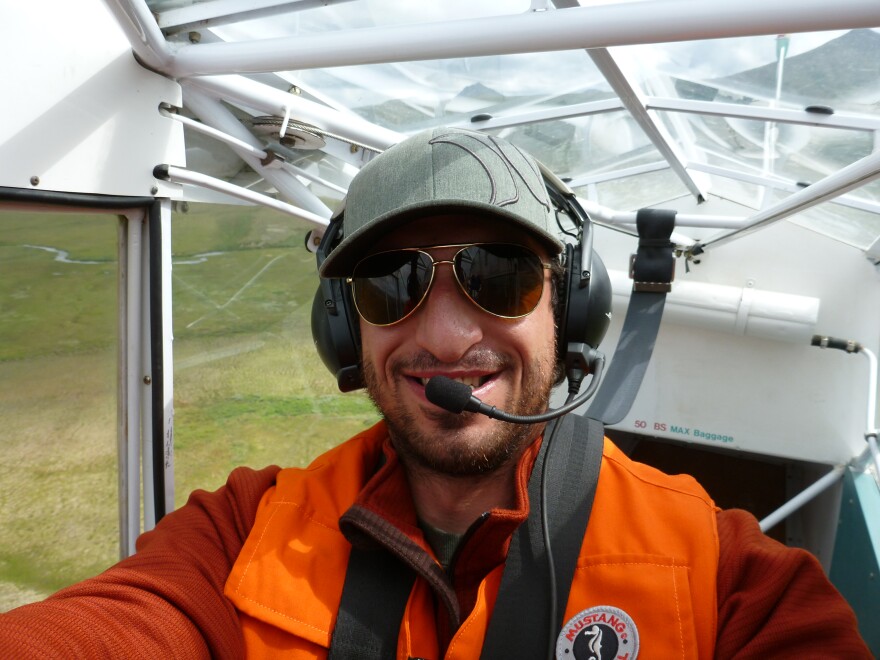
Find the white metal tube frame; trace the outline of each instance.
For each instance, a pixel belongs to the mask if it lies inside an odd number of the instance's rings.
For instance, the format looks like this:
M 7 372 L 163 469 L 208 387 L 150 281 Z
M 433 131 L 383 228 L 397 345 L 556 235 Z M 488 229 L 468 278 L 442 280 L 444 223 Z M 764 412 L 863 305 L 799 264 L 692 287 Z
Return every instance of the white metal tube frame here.
M 166 295 L 161 303 L 161 323 L 156 322 L 151 304 L 154 292 L 150 290 L 154 281 L 161 281 L 161 288 L 170 291 L 170 199 L 154 202 L 162 207 L 158 213 L 148 213 L 146 207 L 121 211 L 118 247 L 119 274 L 118 431 L 119 541 L 120 556 L 124 558 L 134 553 L 136 540 L 141 532 L 151 529 L 162 515 L 173 508 L 174 494 L 173 471 L 173 431 L 171 323 L 171 301 Z M 151 254 L 150 222 L 162 225 L 161 244 L 155 247 L 161 257 Z M 161 472 L 163 510 L 157 510 L 157 472 Z M 162 366 L 154 365 L 154 347 L 161 345 Z M 152 273 L 154 263 L 161 264 L 162 273 Z M 158 389 L 162 392 L 161 401 L 157 397 Z M 157 406 L 162 410 L 155 415 Z
M 218 140 L 232 147 L 237 151 L 242 151 L 262 160 L 267 158 L 267 153 L 263 150 L 245 141 L 230 135 L 208 125 L 170 111 L 166 108 L 160 107 L 159 111 L 161 115 L 168 118 L 179 122 L 191 129 Z
M 329 218 L 332 212 L 324 203 L 292 174 L 281 169 L 281 163 L 264 163 L 249 152 L 232 146 L 239 156 L 256 172 L 277 189 L 281 196 L 303 208 L 311 214 Z M 228 109 L 216 100 L 194 89 L 189 89 L 187 95 L 187 106 L 206 123 L 221 131 L 233 136 L 244 142 L 249 142 L 257 149 L 261 148 L 261 144 Z
M 238 151 L 241 151 L 261 160 L 269 158 L 267 152 L 244 141 L 203 123 L 172 112 L 165 108 L 160 107 L 160 113 L 164 116 L 179 122 L 192 129 L 226 144 Z M 342 194 L 346 193 L 345 189 L 331 182 L 325 180 L 285 161 L 281 166 L 297 176 L 305 178 Z
M 877 440 L 880 429 L 877 425 L 876 414 L 876 405 L 878 389 L 878 366 L 877 359 L 873 352 L 863 346 L 859 352 L 865 356 L 869 365 L 869 378 L 868 401 L 866 413 L 866 429 L 865 436 L 875 468 L 875 479 L 880 486 L 880 453 L 878 449 Z
M 830 30 L 880 26 L 880 5 L 874 0 L 839 0 L 831 13 L 826 0 L 743 0 L 735 3 L 720 1 L 659 0 L 610 4 L 464 20 L 341 31 L 246 42 L 182 45 L 174 54 L 167 73 L 176 78 L 223 73 L 254 73 L 340 66 L 594 48 L 660 42 Z
M 142 296 L 143 290 L 141 285 L 143 260 L 145 211 L 138 210 L 126 215 L 123 230 L 125 237 L 122 247 L 124 254 L 120 253 L 120 276 L 122 280 L 120 291 L 124 298 L 120 305 L 123 333 L 121 337 L 120 371 L 124 418 L 124 431 L 120 441 L 119 467 L 120 497 L 124 497 L 124 510 L 120 510 L 120 554 L 124 557 L 134 553 L 136 539 L 140 532 L 140 482 L 142 377 L 143 343 Z
M 846 465 L 837 465 L 829 472 L 770 514 L 761 520 L 759 524 L 762 531 L 766 532 L 817 496 L 838 482 L 844 476 Z
M 801 212 L 824 201 L 828 201 L 851 190 L 866 184 L 880 176 L 880 150 L 859 160 L 791 195 L 778 203 L 767 208 L 752 216 L 747 226 L 716 238 L 701 243 L 703 249 L 714 248 L 768 225 Z
M 865 437 L 868 444 L 868 451 L 874 462 L 876 473 L 875 480 L 880 480 L 880 455 L 877 448 L 876 403 L 878 388 L 878 378 L 877 359 L 873 352 L 856 342 L 847 342 L 851 348 L 846 349 L 848 353 L 860 353 L 866 357 L 869 365 L 866 413 L 866 428 Z M 846 465 L 837 465 L 828 473 L 783 505 L 760 521 L 760 528 L 765 532 L 783 520 L 812 499 L 832 486 L 843 476 L 847 467 Z M 818 346 L 825 349 L 829 344 L 827 336 Z M 858 465 L 862 459 L 860 455 L 851 461 L 850 465 Z
M 554 50 L 575 47 L 606 47 L 613 43 L 626 44 L 659 41 L 693 39 L 693 28 L 700 27 L 701 38 L 831 29 L 847 27 L 868 27 L 880 24 L 880 5 L 862 0 L 851 0 L 839 4 L 830 18 L 825 2 L 810 1 L 768 3 L 751 0 L 748 5 L 705 2 L 696 6 L 685 0 L 664 0 L 638 4 L 640 20 L 646 11 L 657 12 L 647 35 L 641 26 L 633 33 L 633 25 L 645 23 L 624 20 L 634 8 L 630 4 L 570 8 L 561 10 L 425 25 L 334 32 L 308 37 L 186 46 L 170 54 L 168 43 L 157 45 L 154 31 L 143 29 L 136 39 L 129 35 L 136 51 L 146 43 L 153 55 L 164 48 L 159 57 L 147 57 L 161 70 L 183 76 L 207 73 L 258 71 L 435 58 L 444 56 L 430 49 L 445 48 L 449 57 L 469 55 Z M 817 183 L 753 217 L 747 225 L 705 243 L 700 247 L 715 246 L 769 223 L 774 222 L 861 185 L 876 176 L 876 171 L 866 176 L 863 168 L 873 166 L 872 156 Z M 316 125 L 325 125 L 328 109 L 312 103 L 313 109 L 303 113 L 309 102 L 243 79 L 233 81 L 226 79 L 201 80 L 202 85 L 248 98 L 274 96 L 269 112 L 289 115 L 295 103 L 302 114 L 314 116 Z M 121 14 L 129 19 L 129 25 L 145 18 L 141 0 L 133 0 Z M 350 134 L 352 117 L 340 112 L 333 129 L 335 133 Z M 377 126 L 368 130 L 357 121 L 359 138 L 370 132 L 375 141 Z M 185 62 L 204 62 L 210 66 L 187 70 Z M 397 140 L 382 135 L 383 147 Z M 397 44 L 391 56 L 386 46 L 389 42 Z M 599 30 L 605 20 L 616 24 Z M 603 35 L 601 41 L 592 43 L 597 34 Z M 444 39 L 446 31 L 455 38 Z M 376 50 L 384 54 L 376 60 Z M 469 52 L 478 46 L 482 52 Z
M 207 175 L 177 167 L 164 165 L 158 167 L 155 172 L 157 177 L 171 182 L 195 185 L 226 194 L 253 203 L 268 207 L 286 214 L 311 223 L 321 230 L 325 229 L 329 223 L 328 219 L 287 203 Z
M 542 52 L 636 44 L 845 29 L 880 26 L 880 5 L 874 0 L 839 0 L 831 13 L 825 0 L 742 0 L 736 4 L 720 0 L 695 3 L 690 0 L 662 0 L 598 5 L 470 20 L 345 31 L 252 42 L 186 45 L 173 49 L 164 38 L 145 0 L 106 0 L 140 60 L 149 67 L 178 79 L 194 75 L 240 72 L 263 72 L 336 66 L 516 53 Z
M 354 142 L 363 144 L 377 151 L 382 151 L 404 138 L 402 134 L 371 123 L 351 113 L 343 112 L 301 97 L 287 93 L 241 76 L 231 75 L 219 75 L 191 79 L 183 82 L 185 102 L 193 90 L 213 98 L 236 102 L 272 115 L 281 116 L 288 114 L 298 120 L 346 137 Z

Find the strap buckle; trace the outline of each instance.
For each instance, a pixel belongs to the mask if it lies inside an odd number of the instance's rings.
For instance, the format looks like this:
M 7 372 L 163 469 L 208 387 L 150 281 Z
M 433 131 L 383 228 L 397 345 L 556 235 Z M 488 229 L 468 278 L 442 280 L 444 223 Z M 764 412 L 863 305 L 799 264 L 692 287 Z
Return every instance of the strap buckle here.
M 672 283 L 675 274 L 674 261 L 670 261 L 670 265 L 668 279 L 664 277 L 659 281 L 640 281 L 636 280 L 636 262 L 638 257 L 638 253 L 630 254 L 629 276 L 633 281 L 633 292 L 645 292 L 668 293 L 672 290 Z
M 639 240 L 637 252 L 630 259 L 630 278 L 634 281 L 633 292 L 667 293 L 671 291 L 671 283 L 674 278 L 675 265 L 673 251 L 674 245 L 670 239 L 675 223 L 675 211 L 660 209 L 639 209 L 636 218 Z

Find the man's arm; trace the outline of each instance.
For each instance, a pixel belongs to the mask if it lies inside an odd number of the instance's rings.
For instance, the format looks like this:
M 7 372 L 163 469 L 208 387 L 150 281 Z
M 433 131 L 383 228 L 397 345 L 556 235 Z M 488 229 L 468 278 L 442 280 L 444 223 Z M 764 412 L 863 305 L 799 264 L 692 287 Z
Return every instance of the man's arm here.
M 257 471 L 240 468 L 231 473 L 226 485 L 213 493 L 195 491 L 185 506 L 165 517 L 156 528 L 137 539 L 137 553 L 96 577 L 64 589 L 44 601 L 27 605 L 0 615 L 0 656 L 19 658 L 132 657 L 154 658 L 243 657 L 243 642 L 235 610 L 223 594 L 224 583 L 253 524 L 257 507 L 264 492 L 274 483 L 277 466 Z
M 753 516 L 742 510 L 726 510 L 717 514 L 720 546 L 718 577 L 719 616 L 716 658 L 872 658 L 870 652 L 859 635 L 853 611 L 827 578 L 815 557 L 805 551 L 786 547 L 763 534 Z

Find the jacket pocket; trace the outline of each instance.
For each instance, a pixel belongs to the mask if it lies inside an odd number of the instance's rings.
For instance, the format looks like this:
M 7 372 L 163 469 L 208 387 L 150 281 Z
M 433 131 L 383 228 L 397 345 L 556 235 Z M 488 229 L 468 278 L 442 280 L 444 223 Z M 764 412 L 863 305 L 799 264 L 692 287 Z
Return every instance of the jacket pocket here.
M 578 562 L 557 646 L 557 657 L 574 658 L 591 657 L 577 650 L 589 649 L 592 656 L 625 660 L 661 658 L 665 660 L 672 658 L 692 659 L 700 657 L 698 637 L 691 595 L 690 568 L 668 556 L 631 555 L 606 555 L 583 558 Z M 704 631 L 703 645 L 711 639 L 712 631 Z

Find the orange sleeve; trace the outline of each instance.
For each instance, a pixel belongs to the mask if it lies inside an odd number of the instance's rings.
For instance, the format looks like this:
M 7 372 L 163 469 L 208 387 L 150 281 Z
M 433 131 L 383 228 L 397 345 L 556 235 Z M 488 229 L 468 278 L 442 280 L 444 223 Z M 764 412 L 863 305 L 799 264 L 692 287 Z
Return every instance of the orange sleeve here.
M 240 468 L 231 473 L 226 485 L 215 492 L 195 491 L 184 506 L 166 516 L 153 530 L 138 537 L 137 553 L 97 576 L 64 589 L 40 602 L 29 604 L 0 615 L 0 656 L 7 658 L 176 658 L 243 657 L 243 641 L 235 609 L 223 594 L 224 583 L 253 524 L 257 507 L 264 492 L 273 484 L 278 468 L 272 467 L 257 471 Z
M 850 606 L 828 580 L 816 558 L 806 551 L 787 547 L 762 533 L 754 516 L 742 510 L 726 510 L 717 514 L 720 549 L 718 579 L 718 626 L 716 658 L 872 658 L 871 654 L 858 632 L 856 618 Z

